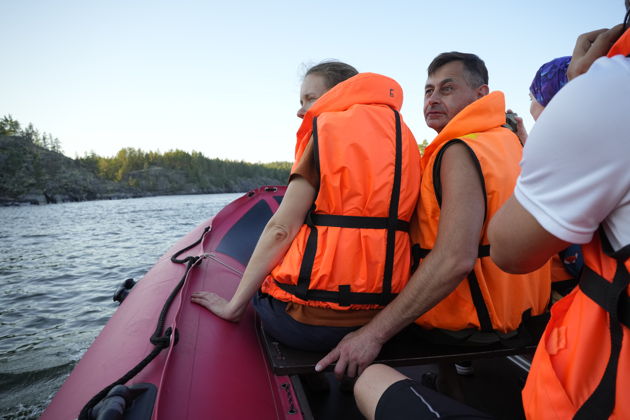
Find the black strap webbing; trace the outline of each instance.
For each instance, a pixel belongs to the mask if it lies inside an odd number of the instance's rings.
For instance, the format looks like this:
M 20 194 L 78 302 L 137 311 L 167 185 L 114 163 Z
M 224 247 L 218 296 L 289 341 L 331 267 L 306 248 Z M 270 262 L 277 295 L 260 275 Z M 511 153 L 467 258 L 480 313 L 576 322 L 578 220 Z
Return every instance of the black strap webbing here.
M 610 314 L 614 309 L 610 305 L 616 305 L 618 313 L 618 318 L 620 322 L 630 329 L 630 297 L 626 294 L 621 294 L 617 303 L 610 300 L 610 293 L 616 293 L 613 289 L 613 283 L 606 280 L 585 265 L 580 279 L 579 286 L 582 292 L 606 311 Z
M 574 415 L 575 420 L 602 419 L 609 418 L 614 409 L 615 403 L 617 375 L 623 337 L 623 329 L 620 317 L 621 307 L 625 306 L 627 315 L 627 305 L 622 303 L 627 301 L 627 288 L 630 281 L 630 276 L 623 261 L 618 260 L 615 275 L 612 282 L 607 281 L 585 266 L 579 288 L 609 314 L 609 324 L 611 353 L 602 378 L 594 391 Z M 598 284 L 598 289 L 604 290 L 604 293 L 598 291 L 593 294 L 594 288 Z M 597 277 L 607 284 L 598 283 Z
M 471 297 L 477 313 L 480 324 L 481 331 L 487 332 L 494 331 L 488 309 L 482 294 L 476 274 L 473 269 L 469 274 L 467 278 L 468 279 Z M 431 249 L 422 248 L 416 243 L 412 248 L 413 266 L 415 270 L 419 264 L 420 260 L 425 258 L 431 251 Z M 478 249 L 478 258 L 490 257 L 490 245 L 480 245 Z
M 289 293 L 299 297 L 304 300 L 327 302 L 336 303 L 342 306 L 348 306 L 353 304 L 368 305 L 381 305 L 383 301 L 383 293 L 352 292 L 349 285 L 340 285 L 338 291 L 311 289 L 307 290 L 303 297 L 298 296 L 298 286 L 281 283 L 276 280 L 276 285 L 283 290 Z M 392 301 L 398 294 L 390 294 L 387 298 L 386 304 Z
M 421 248 L 418 244 L 414 244 L 411 250 L 414 261 L 418 261 L 427 257 L 427 255 L 432 251 L 430 249 Z M 487 245 L 479 245 L 478 250 L 478 258 L 490 257 L 490 244 Z
M 311 223 L 316 226 L 325 226 L 351 228 L 376 229 L 389 229 L 390 218 L 382 217 L 372 217 L 350 216 L 341 215 L 315 214 L 309 213 L 306 219 L 310 218 Z M 409 222 L 404 220 L 396 219 L 393 229 L 398 231 L 409 232 Z

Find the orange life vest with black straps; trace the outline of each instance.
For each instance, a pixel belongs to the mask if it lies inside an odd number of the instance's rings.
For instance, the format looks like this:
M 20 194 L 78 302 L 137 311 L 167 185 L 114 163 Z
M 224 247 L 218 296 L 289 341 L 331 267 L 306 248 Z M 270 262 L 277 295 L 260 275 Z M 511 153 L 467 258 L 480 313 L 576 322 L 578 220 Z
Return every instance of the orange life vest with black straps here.
M 630 243 L 614 252 L 601 226 L 590 243 L 583 247 L 585 267 L 580 278 L 579 287 L 552 307 L 550 320 L 538 346 L 523 394 L 523 400 L 526 416 L 530 419 L 630 419 L 630 400 L 628 396 L 630 383 Z M 608 57 L 630 53 L 630 29 L 626 31 L 609 52 Z
M 409 280 L 411 261 L 409 224 L 418 196 L 421 171 L 419 150 L 413 136 L 398 112 L 402 103 L 402 88 L 393 80 L 381 75 L 362 73 L 338 85 L 319 98 L 307 114 L 298 135 L 296 162 L 306 146 L 300 143 L 312 138 L 314 155 L 320 178 L 320 184 L 313 207 L 282 260 L 264 281 L 262 291 L 277 299 L 306 305 L 340 310 L 377 308 L 388 304 Z
M 449 146 L 458 143 L 466 145 L 478 170 L 484 193 L 486 212 L 479 244 L 479 257 L 467 278 L 463 280 L 452 293 L 415 321 L 424 328 L 438 328 L 450 330 L 477 329 L 483 331 L 499 331 L 504 333 L 518 329 L 524 316 L 544 314 L 550 294 L 550 269 L 548 264 L 532 273 L 521 275 L 508 274 L 497 267 L 490 258 L 487 231 L 488 222 L 495 213 L 512 194 L 520 169 L 519 164 L 522 153 L 522 147 L 516 135 L 502 125 L 506 123 L 504 99 L 502 92 L 495 91 L 469 105 L 454 117 L 426 149 L 422 159 L 424 171 L 417 213 L 418 226 L 413 225 L 412 238 L 415 256 L 421 261 L 434 247 L 438 233 L 441 199 L 440 168 L 443 154 Z

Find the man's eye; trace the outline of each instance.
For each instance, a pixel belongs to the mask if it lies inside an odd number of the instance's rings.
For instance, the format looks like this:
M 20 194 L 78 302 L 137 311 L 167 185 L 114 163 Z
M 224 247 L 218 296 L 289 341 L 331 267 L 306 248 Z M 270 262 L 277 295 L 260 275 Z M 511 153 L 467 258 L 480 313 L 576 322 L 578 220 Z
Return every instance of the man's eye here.
M 428 96 L 430 96 L 432 94 L 433 90 L 429 89 L 425 90 L 425 97 Z
M 449 93 L 453 90 L 452 86 L 445 86 L 443 87 L 442 87 L 441 91 L 445 93 Z

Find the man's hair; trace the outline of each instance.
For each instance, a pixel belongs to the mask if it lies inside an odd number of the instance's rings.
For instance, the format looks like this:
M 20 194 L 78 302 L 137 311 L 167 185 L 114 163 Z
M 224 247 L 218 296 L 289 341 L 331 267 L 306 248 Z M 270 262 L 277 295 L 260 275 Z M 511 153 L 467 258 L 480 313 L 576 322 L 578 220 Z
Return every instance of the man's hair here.
M 484 62 L 477 55 L 473 54 L 457 52 L 446 52 L 438 55 L 430 64 L 427 70 L 429 75 L 435 73 L 438 69 L 447 64 L 454 61 L 461 61 L 465 70 L 465 80 L 471 88 L 475 89 L 485 84 L 487 85 L 489 80 L 487 69 Z
M 337 61 L 324 61 L 308 69 L 304 77 L 305 77 L 311 74 L 316 74 L 320 75 L 325 79 L 328 90 L 329 89 L 342 82 L 358 74 L 358 72 L 352 65 Z

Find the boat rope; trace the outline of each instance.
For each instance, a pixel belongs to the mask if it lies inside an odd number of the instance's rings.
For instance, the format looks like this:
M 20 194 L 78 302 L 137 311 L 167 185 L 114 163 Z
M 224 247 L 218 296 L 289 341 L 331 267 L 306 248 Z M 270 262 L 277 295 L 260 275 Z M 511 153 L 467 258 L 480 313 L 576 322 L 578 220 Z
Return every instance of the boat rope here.
M 154 346 L 153 350 L 139 363 L 120 378 L 103 389 L 88 401 L 82 409 L 78 418 L 80 420 L 90 420 L 92 417 L 92 409 L 104 398 L 114 386 L 124 384 L 134 377 L 140 372 L 154 359 L 159 355 L 161 351 L 170 346 L 171 337 L 174 333 L 174 345 L 178 340 L 178 334 L 177 330 L 173 333 L 172 328 L 168 328 L 164 332 L 164 323 L 170 307 L 172 303 L 181 290 L 190 271 L 201 259 L 199 256 L 188 256 L 182 259 L 178 259 L 181 254 L 193 248 L 201 243 L 205 235 L 211 228 L 205 227 L 199 239 L 191 244 L 173 254 L 171 258 L 171 262 L 179 264 L 186 264 L 186 269 L 184 274 L 167 299 L 160 313 L 155 331 L 150 338 L 150 341 Z

